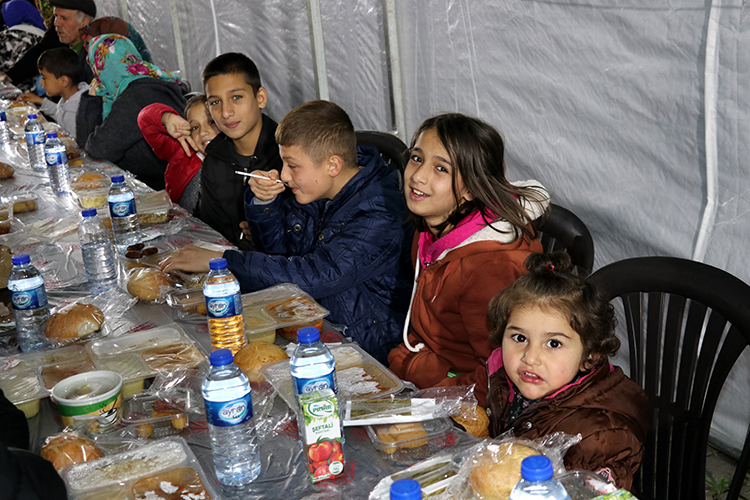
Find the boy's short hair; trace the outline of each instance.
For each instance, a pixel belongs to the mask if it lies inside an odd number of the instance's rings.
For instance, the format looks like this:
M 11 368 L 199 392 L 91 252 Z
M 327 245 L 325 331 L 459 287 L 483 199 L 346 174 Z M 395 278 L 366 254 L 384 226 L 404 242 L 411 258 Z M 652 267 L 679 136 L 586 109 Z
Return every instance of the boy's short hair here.
M 282 119 L 277 128 L 275 135 L 276 142 L 281 146 L 296 146 L 301 148 L 317 166 L 333 154 L 341 157 L 345 166 L 352 167 L 358 165 L 356 147 L 357 141 L 353 125 L 347 113 L 337 105 L 331 102 L 323 100 L 314 100 L 301 105 L 291 111 Z
M 37 63 L 37 67 L 40 71 L 44 70 L 59 78 L 66 76 L 70 78 L 73 85 L 77 85 L 81 80 L 79 70 L 78 56 L 75 51 L 68 47 L 60 47 L 44 51 L 39 57 Z
M 187 119 L 187 114 L 190 109 L 194 106 L 200 104 L 204 104 L 207 102 L 207 98 L 205 94 L 201 93 L 196 93 L 190 96 L 186 103 L 183 114 Z
M 249 57 L 241 53 L 232 52 L 222 54 L 216 57 L 209 62 L 204 69 L 202 77 L 202 81 L 204 89 L 208 80 L 216 76 L 231 74 L 237 74 L 242 75 L 246 83 L 252 87 L 254 94 L 257 94 L 258 90 L 262 85 L 260 75 L 256 65 Z

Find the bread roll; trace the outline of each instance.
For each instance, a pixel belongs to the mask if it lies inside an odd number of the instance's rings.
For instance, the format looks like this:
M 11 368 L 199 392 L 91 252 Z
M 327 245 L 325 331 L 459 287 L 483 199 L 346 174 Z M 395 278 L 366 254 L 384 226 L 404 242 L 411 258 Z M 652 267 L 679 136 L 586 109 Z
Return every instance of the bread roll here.
M 450 417 L 463 427 L 466 432 L 480 438 L 484 438 L 489 436 L 489 419 L 483 407 L 475 405 L 461 404 L 461 413 Z
M 3 179 L 11 177 L 14 175 L 14 168 L 10 165 L 6 163 L 2 162 L 0 162 L 0 179 Z
M 50 438 L 42 449 L 40 455 L 44 458 L 52 463 L 55 469 L 59 471 L 66 466 L 72 464 L 85 462 L 102 457 L 101 450 L 90 440 L 75 433 L 68 432 Z
M 72 306 L 64 309 L 60 312 L 51 316 L 45 327 L 45 333 L 48 339 L 56 341 L 72 340 L 89 334 L 99 330 L 104 320 L 104 315 L 102 311 L 94 305 L 77 303 Z
M 522 460 L 529 456 L 540 454 L 536 449 L 513 442 L 505 442 L 498 445 L 489 444 L 486 450 L 474 458 L 474 462 L 469 475 L 469 484 L 471 489 L 477 497 L 486 500 L 508 500 L 512 490 L 521 477 L 520 469 Z
M 251 382 L 258 382 L 262 381 L 262 377 L 259 371 L 263 365 L 273 362 L 289 358 L 284 350 L 274 344 L 263 341 L 256 341 L 242 347 L 237 353 L 234 358 L 234 363 L 241 368 Z
M 93 181 L 107 178 L 106 176 L 98 172 L 85 172 L 74 181 L 76 182 L 80 182 Z
M 146 301 L 154 301 L 166 295 L 172 287 L 172 283 L 170 279 L 166 274 L 155 268 L 138 268 L 133 271 L 128 281 L 127 290 L 133 296 Z

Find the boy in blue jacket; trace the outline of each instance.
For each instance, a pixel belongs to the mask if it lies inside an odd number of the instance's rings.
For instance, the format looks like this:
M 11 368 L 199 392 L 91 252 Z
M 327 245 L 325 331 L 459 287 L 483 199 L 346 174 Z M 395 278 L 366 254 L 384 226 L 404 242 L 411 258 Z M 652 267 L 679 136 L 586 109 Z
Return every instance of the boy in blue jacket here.
M 228 250 L 223 256 L 245 292 L 260 290 L 279 283 L 294 283 L 312 296 L 330 311 L 329 321 L 348 326 L 347 333 L 374 357 L 384 362 L 390 349 L 399 343 L 409 294 L 410 281 L 399 279 L 400 256 L 404 237 L 405 202 L 399 187 L 399 172 L 387 166 L 375 148 L 367 146 L 357 148 L 354 128 L 347 114 L 337 105 L 327 101 L 311 101 L 292 110 L 280 123 L 275 135 L 283 163 L 282 171 L 254 171 L 267 179 L 252 178 L 245 196 L 245 211 L 253 241 L 264 251 L 243 252 Z M 195 247 L 187 247 L 164 261 L 162 270 L 208 271 L 208 262 L 222 254 Z

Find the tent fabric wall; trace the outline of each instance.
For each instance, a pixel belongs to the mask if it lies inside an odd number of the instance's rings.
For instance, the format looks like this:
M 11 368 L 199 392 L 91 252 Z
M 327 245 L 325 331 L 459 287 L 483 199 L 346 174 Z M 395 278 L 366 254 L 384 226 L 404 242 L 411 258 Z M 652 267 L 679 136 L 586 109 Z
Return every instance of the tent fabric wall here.
M 396 2 L 408 137 L 427 116 L 452 110 L 480 117 L 498 128 L 506 139 L 508 176 L 512 180 L 537 178 L 552 190 L 555 202 L 569 208 L 588 225 L 596 242 L 596 267 L 632 256 L 663 255 L 691 258 L 706 204 L 704 82 L 707 27 L 712 5 L 711 0 L 508 0 L 501 2 L 461 0 L 413 0 Z M 747 1 L 725 0 L 716 3 L 718 24 L 718 208 L 704 261 L 750 282 L 749 252 L 744 245 L 750 238 L 749 154 L 750 66 Z M 244 51 L 257 62 L 270 96 L 267 112 L 277 120 L 296 105 L 316 97 L 306 3 L 302 0 L 215 0 L 221 51 Z M 358 129 L 390 130 L 391 121 L 383 3 L 377 0 L 321 1 L 327 70 L 331 99 L 346 108 Z M 185 77 L 199 90 L 202 66 L 216 54 L 210 0 L 179 0 L 178 19 L 186 60 Z M 176 63 L 168 0 L 127 0 L 131 21 L 144 35 L 157 63 L 172 69 Z M 727 446 L 744 438 L 743 426 L 750 414 L 750 359 L 745 352 L 722 397 L 715 435 Z M 120 0 L 97 0 L 102 13 L 118 15 Z

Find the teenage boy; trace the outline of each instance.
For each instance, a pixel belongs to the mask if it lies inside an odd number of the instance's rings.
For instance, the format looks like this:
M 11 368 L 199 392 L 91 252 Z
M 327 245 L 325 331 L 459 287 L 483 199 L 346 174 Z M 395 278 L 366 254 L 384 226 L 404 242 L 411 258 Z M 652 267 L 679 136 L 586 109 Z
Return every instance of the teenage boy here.
M 17 99 L 39 105 L 42 112 L 50 116 L 68 132 L 76 138 L 76 115 L 81 95 L 90 88 L 87 83 L 81 82 L 78 69 L 78 55 L 72 50 L 66 46 L 46 51 L 40 56 L 37 65 L 41 78 L 40 82 L 47 95 L 51 97 L 59 96 L 60 100 L 56 103 L 46 98 L 42 98 L 32 93 L 23 94 Z
M 234 171 L 277 170 L 281 169 L 281 161 L 274 138 L 277 123 L 260 112 L 267 105 L 267 91 L 261 85 L 260 75 L 254 62 L 242 53 L 225 53 L 210 61 L 203 72 L 203 84 L 209 112 L 221 132 L 207 147 L 206 156 L 201 173 L 201 194 L 197 214 L 205 222 L 223 235 L 233 244 L 244 250 L 254 249 L 243 233 L 239 223 L 245 222 L 244 205 L 244 196 L 249 178 L 238 175 Z
M 161 268 L 208 271 L 210 259 L 223 256 L 245 291 L 254 291 L 284 282 L 297 284 L 330 311 L 329 321 L 348 326 L 347 334 L 380 361 L 385 362 L 389 349 L 400 342 L 410 283 L 409 279 L 399 279 L 399 258 L 404 237 L 405 201 L 399 186 L 399 172 L 386 165 L 375 148 L 366 146 L 357 149 L 354 129 L 348 115 L 338 106 L 327 101 L 311 101 L 291 111 L 279 124 L 276 135 L 283 164 L 283 171 L 254 172 L 269 179 L 252 178 L 246 197 L 246 213 L 253 239 L 263 251 L 218 253 L 195 247 L 186 247 L 164 261 Z M 286 187 L 294 196 L 281 197 Z

